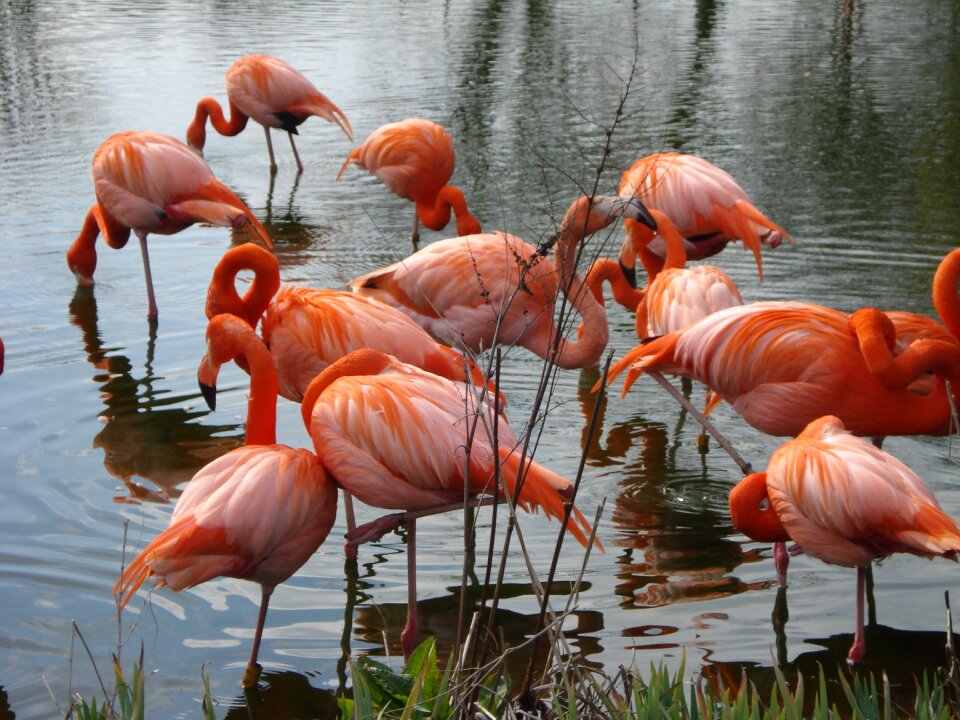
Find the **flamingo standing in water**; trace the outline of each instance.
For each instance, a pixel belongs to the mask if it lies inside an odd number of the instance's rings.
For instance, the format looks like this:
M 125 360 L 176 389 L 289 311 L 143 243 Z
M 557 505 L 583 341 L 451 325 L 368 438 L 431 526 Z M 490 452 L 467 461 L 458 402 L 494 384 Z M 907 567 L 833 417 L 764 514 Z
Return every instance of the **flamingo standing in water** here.
M 301 408 L 304 422 L 311 435 L 317 454 L 334 480 L 358 499 L 375 507 L 405 510 L 427 509 L 452 503 L 463 503 L 465 493 L 514 496 L 521 507 L 528 510 L 539 507 L 550 517 L 563 517 L 573 491 L 573 484 L 531 460 L 521 460 L 520 444 L 502 415 L 497 419 L 490 404 L 479 405 L 466 386 L 420 370 L 374 350 L 362 349 L 343 357 L 317 376 L 306 391 Z M 408 619 L 401 637 L 405 654 L 410 655 L 417 637 L 416 600 L 415 518 L 407 521 L 408 567 Z M 400 515 L 391 515 L 347 534 L 349 542 L 360 543 L 380 536 L 399 526 Z M 567 529 L 585 546 L 588 527 L 580 511 L 573 507 Z M 496 447 L 491 440 L 495 421 L 497 425 Z M 503 485 L 497 489 L 495 479 L 499 470 Z
M 771 456 L 766 473 L 749 474 L 731 492 L 729 502 L 734 525 L 750 538 L 764 542 L 795 542 L 800 550 L 828 563 L 857 568 L 856 632 L 847 660 L 861 662 L 865 653 L 863 614 L 865 575 L 871 561 L 900 551 L 925 557 L 944 556 L 953 558 L 960 549 L 960 532 L 955 521 L 942 510 L 927 485 L 899 460 L 845 430 L 843 422 L 835 416 L 826 416 L 811 422 L 797 438 L 781 445 Z
M 468 374 L 474 384 L 483 385 L 485 381 L 479 368 L 461 354 L 433 339 L 426 331 L 397 309 L 373 299 L 347 292 L 290 285 L 280 287 L 280 269 L 276 257 L 255 245 L 246 244 L 229 249 L 216 266 L 208 291 L 206 310 L 208 319 L 225 312 L 244 318 L 254 330 L 262 318 L 261 332 L 276 365 L 280 396 L 299 402 L 311 380 L 331 363 L 354 350 L 369 347 L 392 355 L 404 362 L 452 380 L 463 381 Z M 253 283 L 242 298 L 238 293 L 235 283 L 240 271 L 253 271 Z
M 762 276 L 761 245 L 776 248 L 784 240 L 793 242 L 789 235 L 756 208 L 744 190 L 731 175 L 706 160 L 696 156 L 672 152 L 652 154 L 638 160 L 622 176 L 619 191 L 620 195 L 636 197 L 650 208 L 662 211 L 670 217 L 685 240 L 686 257 L 691 260 L 699 260 L 720 252 L 729 242 L 739 239 L 754 254 L 761 280 Z M 667 252 L 664 243 L 657 239 L 647 245 L 639 256 L 651 279 L 663 268 Z M 621 257 L 621 264 L 627 276 L 635 287 L 635 257 L 631 247 L 642 243 L 631 241 L 631 234 L 644 231 L 629 219 L 626 224 L 627 237 Z
M 933 302 L 947 328 L 924 316 L 902 312 L 882 313 L 869 307 L 850 314 L 809 303 L 787 302 L 754 303 L 716 312 L 683 331 L 671 333 L 635 347 L 611 368 L 610 381 L 628 369 L 623 394 L 642 372 L 649 370 L 689 376 L 707 385 L 755 428 L 770 435 L 793 436 L 801 432 L 807 424 L 824 415 L 837 415 L 852 434 L 875 437 L 918 434 L 943 435 L 951 432 L 951 399 L 945 381 L 950 381 L 955 401 L 960 390 L 960 301 L 956 288 L 960 275 L 960 248 L 945 256 L 934 277 Z
M 419 238 L 419 222 L 432 230 L 440 231 L 449 223 L 451 211 L 456 215 L 457 234 L 461 236 L 481 233 L 481 226 L 474 216 L 469 213 L 463 191 L 449 183 L 455 164 L 455 154 L 451 135 L 438 123 L 418 118 L 411 118 L 381 126 L 349 155 L 337 175 L 337 180 L 352 162 L 381 180 L 392 193 L 415 202 L 416 207 L 413 221 L 412 236 L 415 248 Z
M 575 199 L 566 211 L 556 241 L 553 267 L 546 262 L 545 251 L 504 232 L 472 235 L 435 242 L 400 262 L 350 281 L 352 291 L 377 298 L 402 310 L 435 337 L 448 344 L 478 352 L 497 343 L 522 345 L 541 357 L 550 358 L 561 368 L 595 368 L 610 336 L 604 309 L 586 289 L 576 270 L 577 248 L 584 238 L 604 228 L 622 216 L 656 227 L 646 208 L 637 199 L 614 196 L 594 196 Z M 570 301 L 583 320 L 584 332 L 576 343 L 558 337 L 560 331 L 554 320 L 554 307 L 561 290 Z
M 205 97 L 198 102 L 194 118 L 186 132 L 187 142 L 193 149 L 202 154 L 206 138 L 206 123 L 208 116 L 212 125 L 221 135 L 234 136 L 242 132 L 250 118 L 263 126 L 270 159 L 270 172 L 275 173 L 277 169 L 270 134 L 270 127 L 285 130 L 288 134 L 299 173 L 304 171 L 292 136 L 298 133 L 297 127 L 313 115 L 318 116 L 336 125 L 352 140 L 352 129 L 344 113 L 321 92 L 300 72 L 282 60 L 267 55 L 246 55 L 235 61 L 226 73 L 227 93 L 231 117 L 227 120 L 219 103 L 213 97 Z
M 269 248 L 272 244 L 265 230 L 242 200 L 216 178 L 207 164 L 181 142 L 170 136 L 146 132 L 125 132 L 111 135 L 94 153 L 93 168 L 96 203 L 89 209 L 80 233 L 67 252 L 67 263 L 81 285 L 92 285 L 97 260 L 95 240 L 102 233 L 107 244 L 118 249 L 125 245 L 132 229 L 140 241 L 148 298 L 148 319 L 155 321 L 158 315 L 147 248 L 148 233 L 168 235 L 178 232 L 197 222 L 204 222 L 225 227 L 245 227 L 253 238 Z
M 242 358 L 251 375 L 245 443 L 208 464 L 194 476 L 177 502 L 167 529 L 146 546 L 123 572 L 113 591 L 120 596 L 121 611 L 148 577 L 157 577 L 157 587 L 168 586 L 177 591 L 223 575 L 261 583 L 262 597 L 249 663 L 242 681 L 243 687 L 255 686 L 260 674 L 257 658 L 270 597 L 276 586 L 289 578 L 312 556 L 330 531 L 336 516 L 336 489 L 316 455 L 307 450 L 276 444 L 277 379 L 269 353 L 244 320 L 225 314 L 212 319 L 207 330 L 208 347 L 197 375 L 207 398 L 223 363 Z

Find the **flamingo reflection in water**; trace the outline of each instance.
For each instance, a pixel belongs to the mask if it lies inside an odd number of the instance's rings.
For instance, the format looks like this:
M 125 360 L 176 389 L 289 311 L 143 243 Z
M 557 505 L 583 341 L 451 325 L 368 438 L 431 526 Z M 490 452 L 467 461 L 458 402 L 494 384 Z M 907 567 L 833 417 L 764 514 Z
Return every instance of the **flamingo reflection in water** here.
M 176 396 L 163 387 L 163 377 L 156 374 L 153 363 L 157 329 L 151 328 L 147 342 L 143 372 L 136 372 L 128 356 L 105 343 L 98 327 L 95 287 L 78 286 L 69 305 L 70 322 L 81 331 L 83 350 L 94 371 L 92 379 L 98 385 L 103 406 L 97 415 L 103 427 L 93 439 L 93 447 L 103 449 L 105 470 L 122 482 L 129 494 L 115 497 L 115 501 L 131 503 L 142 501 L 164 503 L 179 496 L 181 486 L 210 461 L 242 444 L 242 429 L 236 424 L 211 424 L 198 422 L 208 413 L 198 392 Z M 139 478 L 150 482 L 145 485 Z

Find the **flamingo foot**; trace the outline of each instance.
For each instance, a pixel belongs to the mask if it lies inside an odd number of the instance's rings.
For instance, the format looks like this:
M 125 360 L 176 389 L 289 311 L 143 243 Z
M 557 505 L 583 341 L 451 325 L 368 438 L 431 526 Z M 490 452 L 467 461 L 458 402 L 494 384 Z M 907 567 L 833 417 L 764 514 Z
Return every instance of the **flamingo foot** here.
M 863 636 L 857 636 L 848 653 L 847 662 L 852 665 L 861 663 L 865 655 L 866 645 Z
M 393 513 L 356 527 L 353 531 L 349 532 L 345 535 L 346 541 L 345 546 L 352 545 L 354 549 L 361 544 L 378 540 L 388 533 L 394 531 L 400 526 L 404 519 L 403 513 Z
M 401 633 L 401 643 L 405 660 L 408 659 L 417 646 L 418 634 L 419 629 L 415 617 L 408 616 L 407 622 Z
M 256 686 L 260 678 L 262 670 L 262 666 L 258 663 L 250 663 L 246 668 L 241 683 L 241 687 L 244 689 L 249 689 Z

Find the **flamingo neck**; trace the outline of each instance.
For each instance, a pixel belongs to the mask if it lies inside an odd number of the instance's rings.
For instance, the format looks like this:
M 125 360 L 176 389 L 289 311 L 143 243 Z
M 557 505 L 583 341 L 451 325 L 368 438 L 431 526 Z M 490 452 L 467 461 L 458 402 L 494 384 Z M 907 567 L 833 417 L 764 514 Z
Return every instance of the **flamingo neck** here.
M 231 102 L 229 103 L 231 118 L 227 120 L 219 103 L 213 97 L 205 97 L 200 100 L 197 105 L 194 118 L 187 130 L 187 144 L 196 150 L 201 151 L 205 144 L 206 134 L 205 127 L 208 116 L 212 125 L 221 135 L 234 136 L 238 134 L 245 128 L 249 118 Z
M 729 508 L 734 526 L 741 532 L 754 540 L 762 542 L 785 542 L 791 539 L 771 503 L 768 492 L 766 473 L 753 473 L 741 480 L 732 490 L 729 497 Z
M 956 337 L 960 338 L 960 298 L 957 291 L 957 284 L 960 279 L 960 249 L 955 249 L 942 260 L 934 276 L 933 289 L 933 300 L 935 308 L 946 326 Z
M 584 221 L 578 216 L 573 216 L 562 225 L 554 256 L 554 265 L 562 291 L 574 310 L 581 316 L 582 332 L 577 341 L 560 340 L 558 357 L 555 363 L 560 367 L 566 369 L 596 367 L 609 339 L 609 329 L 604 307 L 597 301 L 589 288 L 575 271 L 579 245 L 586 235 Z M 586 226 L 588 231 L 596 229 Z
M 654 216 L 658 226 L 658 233 L 664 240 L 666 247 L 666 253 L 662 269 L 679 268 L 685 268 L 687 256 L 684 239 L 670 218 L 666 214 L 650 208 L 650 213 Z
M 417 214 L 423 224 L 430 229 L 437 231 L 441 230 L 448 224 L 452 210 L 457 220 L 457 232 L 459 236 L 481 233 L 481 226 L 474 216 L 469 213 L 463 192 L 455 186 L 445 185 L 440 190 L 432 201 L 416 201 Z
M 608 258 L 598 258 L 590 267 L 583 281 L 601 307 L 604 305 L 603 290 L 603 282 L 605 281 L 609 283 L 613 297 L 616 302 L 630 311 L 635 312 L 637 307 L 644 297 L 644 291 L 631 287 L 616 261 Z
M 245 438 L 245 445 L 268 445 L 276 443 L 276 418 L 278 391 L 278 381 L 274 363 L 269 351 L 260 339 L 251 330 L 249 339 L 245 342 L 241 354 L 247 362 L 250 374 L 250 387 Z
M 279 264 L 272 254 L 255 245 L 246 244 L 233 248 L 225 253 L 215 268 L 208 290 L 206 305 L 207 318 L 223 313 L 230 313 L 244 319 L 254 329 L 280 286 Z M 254 278 L 249 289 L 241 298 L 236 288 L 236 278 L 239 272 L 244 270 L 254 271 Z
M 80 232 L 66 253 L 67 262 L 70 269 L 82 284 L 92 284 L 97 258 L 95 242 L 100 233 L 100 227 L 98 219 L 98 206 L 96 203 L 89 209 Z
M 317 375 L 311 382 L 304 393 L 301 403 L 301 413 L 306 429 L 310 430 L 314 406 L 326 388 L 341 377 L 360 375 L 378 375 L 393 364 L 392 358 L 384 353 L 367 348 L 362 348 L 346 355 L 331 364 Z

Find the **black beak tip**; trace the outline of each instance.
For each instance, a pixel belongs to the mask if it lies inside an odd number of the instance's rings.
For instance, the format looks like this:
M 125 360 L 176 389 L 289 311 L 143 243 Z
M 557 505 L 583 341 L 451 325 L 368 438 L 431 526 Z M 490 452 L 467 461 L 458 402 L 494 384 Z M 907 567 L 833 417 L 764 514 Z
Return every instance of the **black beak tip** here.
M 636 267 L 628 267 L 624 265 L 622 261 L 619 261 L 619 266 L 626 280 L 632 289 L 637 289 L 637 284 Z
M 201 382 L 199 382 L 200 391 L 209 409 L 213 412 L 216 408 L 216 386 L 212 385 L 207 385 Z

